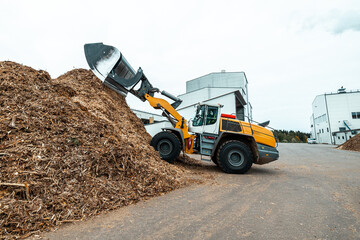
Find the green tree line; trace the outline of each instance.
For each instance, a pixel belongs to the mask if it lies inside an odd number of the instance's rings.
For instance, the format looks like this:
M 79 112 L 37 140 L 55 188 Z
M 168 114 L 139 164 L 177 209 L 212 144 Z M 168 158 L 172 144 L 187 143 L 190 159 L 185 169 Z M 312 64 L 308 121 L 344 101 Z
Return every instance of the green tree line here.
M 289 130 L 291 131 L 283 130 L 275 130 L 273 131 L 275 138 L 277 138 L 279 142 L 283 142 L 286 143 L 286 142 L 291 143 L 305 143 L 307 142 L 307 138 L 311 136 L 310 135 L 309 133 L 302 133 L 304 132 Z

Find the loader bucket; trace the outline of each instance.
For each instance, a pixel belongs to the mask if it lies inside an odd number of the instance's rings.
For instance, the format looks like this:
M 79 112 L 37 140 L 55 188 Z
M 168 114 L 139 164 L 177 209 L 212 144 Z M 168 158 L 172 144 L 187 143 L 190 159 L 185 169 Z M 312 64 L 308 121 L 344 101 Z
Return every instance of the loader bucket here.
M 93 43 L 91 44 L 85 44 L 84 47 L 85 54 L 88 64 L 93 72 L 101 81 L 104 81 L 113 68 L 121 57 L 121 53 L 115 48 L 114 47 L 105 45 L 101 43 Z
M 136 73 L 117 48 L 99 43 L 91 43 L 89 44 L 85 44 L 84 47 L 85 55 L 88 63 L 91 69 L 98 78 L 106 85 L 122 95 L 126 96 L 129 91 L 141 80 L 143 74 L 141 69 Z

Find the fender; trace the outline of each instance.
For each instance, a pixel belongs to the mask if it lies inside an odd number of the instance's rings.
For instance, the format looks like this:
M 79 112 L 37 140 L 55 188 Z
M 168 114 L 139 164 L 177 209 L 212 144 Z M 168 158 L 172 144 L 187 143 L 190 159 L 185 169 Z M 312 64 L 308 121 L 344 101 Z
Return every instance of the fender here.
M 162 128 L 163 131 L 168 131 L 172 132 L 177 135 L 180 141 L 180 143 L 182 144 L 181 148 L 182 147 L 183 152 L 185 152 L 185 144 L 184 140 L 183 131 L 181 129 L 175 128 Z
M 253 154 L 254 158 L 254 163 L 258 163 L 259 161 L 259 153 L 257 144 L 253 136 L 245 134 L 232 132 L 220 132 L 220 133 L 214 144 L 214 150 L 211 154 L 211 158 L 213 158 L 217 152 L 218 148 L 220 147 L 222 143 L 228 140 L 238 140 L 248 144 Z

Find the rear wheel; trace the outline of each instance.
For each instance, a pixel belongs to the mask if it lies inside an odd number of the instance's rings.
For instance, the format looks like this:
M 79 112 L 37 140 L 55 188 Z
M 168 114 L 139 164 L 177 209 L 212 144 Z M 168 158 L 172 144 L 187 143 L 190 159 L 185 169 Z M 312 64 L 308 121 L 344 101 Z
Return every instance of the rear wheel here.
M 151 141 L 150 145 L 153 146 L 155 150 L 159 152 L 162 159 L 165 160 L 170 163 L 173 163 L 178 156 L 179 156 L 181 149 L 180 142 L 178 138 L 175 134 L 172 133 L 167 131 L 162 131 L 164 132 L 160 132 L 153 137 Z
M 228 141 L 221 145 L 218 154 L 218 165 L 224 172 L 229 173 L 240 173 L 242 174 L 247 172 L 251 167 L 253 163 L 253 156 L 251 151 L 247 145 L 240 141 L 232 140 L 233 141 Z

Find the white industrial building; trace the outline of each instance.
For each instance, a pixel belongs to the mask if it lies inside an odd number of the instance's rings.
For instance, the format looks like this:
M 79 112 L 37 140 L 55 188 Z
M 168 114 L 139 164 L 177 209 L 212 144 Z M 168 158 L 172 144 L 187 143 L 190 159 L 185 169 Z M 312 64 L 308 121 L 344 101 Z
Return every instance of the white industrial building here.
M 252 108 L 248 96 L 248 88 L 247 86 L 248 82 L 244 72 L 228 72 L 222 71 L 220 72 L 211 73 L 206 75 L 186 82 L 186 93 L 182 94 L 178 96 L 182 101 L 181 105 L 176 109 L 184 118 L 188 120 L 194 117 L 196 109 L 195 107 L 197 103 L 218 104 L 223 105 L 221 112 L 223 113 L 236 115 L 238 119 L 248 121 L 249 118 L 252 119 Z M 165 127 L 171 127 L 171 123 L 167 122 L 165 117 L 161 117 L 161 115 L 156 115 L 136 110 L 133 110 L 138 117 L 141 118 L 146 125 L 146 129 L 151 136 L 155 134 Z M 152 121 L 155 124 L 151 124 Z
M 166 121 L 167 119 L 161 115 L 152 113 L 139 110 L 134 109 L 130 109 L 136 114 L 136 116 L 142 120 L 145 125 L 150 124 Z
M 340 88 L 337 93 L 328 93 L 316 96 L 312 104 L 312 114 L 310 119 L 311 127 L 311 132 L 312 138 L 316 138 L 317 143 L 338 144 L 342 144 L 360 132 L 360 90 L 352 91 L 348 91 L 344 88 Z
M 183 101 L 177 110 L 179 113 L 187 119 L 194 117 L 195 109 L 195 105 L 200 102 L 211 104 L 223 104 L 222 113 L 232 114 L 237 116 L 238 119 L 243 120 L 251 119 L 252 111 L 252 107 L 248 100 L 248 90 L 247 86 L 248 82 L 244 72 L 229 72 L 221 71 L 223 72 L 211 73 L 206 75 L 186 82 L 186 93 L 178 96 Z

